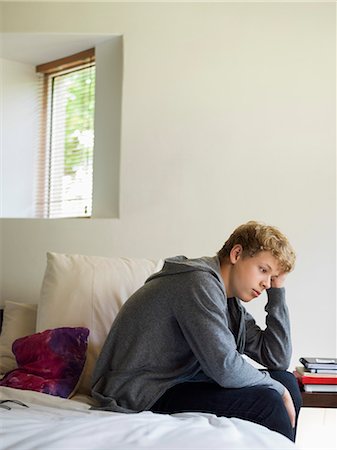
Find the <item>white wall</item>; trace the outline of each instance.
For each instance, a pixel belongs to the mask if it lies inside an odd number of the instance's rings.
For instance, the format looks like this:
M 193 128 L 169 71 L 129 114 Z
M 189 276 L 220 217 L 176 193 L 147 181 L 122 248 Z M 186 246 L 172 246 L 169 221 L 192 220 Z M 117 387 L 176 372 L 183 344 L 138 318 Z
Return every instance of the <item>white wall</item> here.
M 122 34 L 124 43 L 124 77 L 122 115 L 120 219 L 80 220 L 2 220 L 2 300 L 13 298 L 28 301 L 37 301 L 44 269 L 46 250 L 73 253 L 154 257 L 182 254 L 193 257 L 214 254 L 234 227 L 250 219 L 258 219 L 278 226 L 288 235 L 298 254 L 297 268 L 288 280 L 288 302 L 291 313 L 294 350 L 292 366 L 296 365 L 300 355 L 336 355 L 335 236 L 336 227 L 335 158 L 335 5 L 331 3 L 290 3 L 138 4 L 6 3 L 4 7 L 5 31 L 34 32 L 97 32 Z M 264 301 L 258 299 L 250 306 L 262 321 Z
M 119 217 L 120 177 L 121 129 L 122 86 L 123 80 L 123 40 L 121 36 L 116 36 L 96 45 L 95 50 L 96 79 L 95 84 L 95 138 L 94 153 L 92 218 Z
M 2 137 L 1 141 L 2 151 L 2 173 L 1 180 L 2 200 L 0 204 L 0 217 L 34 217 L 34 197 L 36 193 L 36 173 L 39 142 L 39 113 L 39 97 L 35 66 L 5 59 L 1 59 L 2 73 L 1 79 L 2 83 Z

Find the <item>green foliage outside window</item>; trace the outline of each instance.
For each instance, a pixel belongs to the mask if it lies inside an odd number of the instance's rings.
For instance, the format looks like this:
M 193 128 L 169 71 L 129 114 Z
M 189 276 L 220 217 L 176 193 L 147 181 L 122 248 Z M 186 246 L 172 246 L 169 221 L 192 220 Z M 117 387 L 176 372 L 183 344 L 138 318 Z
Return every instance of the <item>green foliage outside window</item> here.
M 81 69 L 71 73 L 59 76 L 59 82 L 65 83 L 66 87 L 66 93 L 64 151 L 64 175 L 74 175 L 79 167 L 86 166 L 92 162 L 93 154 L 94 129 L 95 87 L 95 66 Z

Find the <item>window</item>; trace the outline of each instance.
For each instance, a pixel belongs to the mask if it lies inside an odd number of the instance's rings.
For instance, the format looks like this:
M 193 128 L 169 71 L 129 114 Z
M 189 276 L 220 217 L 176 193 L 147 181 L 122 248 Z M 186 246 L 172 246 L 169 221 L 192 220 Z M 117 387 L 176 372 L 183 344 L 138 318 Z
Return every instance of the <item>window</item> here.
M 90 217 L 92 212 L 93 161 L 94 151 L 95 76 L 95 57 L 94 48 L 53 62 L 37 66 L 36 70 L 41 76 L 42 95 L 41 144 L 40 172 L 37 199 L 37 216 L 42 217 L 58 218 L 65 217 Z
M 2 112 L 1 144 L 0 207 L 0 216 L 4 218 L 52 218 L 49 205 L 55 204 L 49 176 L 49 168 L 54 164 L 51 153 L 51 132 L 50 121 L 51 117 L 50 94 L 51 77 L 45 64 L 36 70 L 37 65 L 86 49 L 95 48 L 81 62 L 87 64 L 94 63 L 95 67 L 94 96 L 94 146 L 92 188 L 92 207 L 90 216 L 90 206 L 84 205 L 79 212 L 71 212 L 71 217 L 80 217 L 96 219 L 120 217 L 120 190 L 122 95 L 123 91 L 123 36 L 49 33 L 4 33 L 8 38 L 5 42 L 4 50 L 9 58 L 0 58 L 2 70 L 0 84 L 0 108 Z M 66 71 L 72 68 L 63 64 L 62 70 Z

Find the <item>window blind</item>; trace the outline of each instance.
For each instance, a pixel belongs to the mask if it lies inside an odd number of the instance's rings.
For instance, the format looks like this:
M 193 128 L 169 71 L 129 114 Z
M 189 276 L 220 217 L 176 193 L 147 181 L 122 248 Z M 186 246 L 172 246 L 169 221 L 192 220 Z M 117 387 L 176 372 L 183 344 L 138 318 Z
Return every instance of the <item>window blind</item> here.
M 92 210 L 92 201 L 94 138 L 95 82 L 95 65 L 93 56 L 76 59 L 82 53 L 58 61 L 57 64 L 50 63 L 37 67 L 37 72 L 43 73 L 41 84 L 42 99 L 41 104 L 41 136 L 40 179 L 37 198 L 37 215 L 41 217 L 59 218 L 64 217 L 90 217 Z

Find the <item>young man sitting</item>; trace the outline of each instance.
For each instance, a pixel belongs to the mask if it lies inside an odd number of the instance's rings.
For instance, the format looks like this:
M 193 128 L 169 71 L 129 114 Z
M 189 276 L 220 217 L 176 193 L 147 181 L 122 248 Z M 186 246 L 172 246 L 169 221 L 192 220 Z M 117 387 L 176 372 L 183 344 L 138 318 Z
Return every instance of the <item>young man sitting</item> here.
M 251 220 L 235 230 L 215 257 L 191 259 L 181 256 L 166 259 L 162 270 L 149 278 L 142 287 L 131 296 L 121 309 L 112 326 L 94 370 L 92 395 L 99 401 L 103 409 L 122 412 L 136 412 L 147 410 L 159 413 L 170 413 L 193 411 L 212 413 L 218 416 L 235 417 L 259 423 L 295 441 L 296 425 L 301 403 L 301 397 L 295 377 L 287 371 L 291 355 L 290 326 L 284 284 L 287 273 L 294 268 L 295 254 L 287 239 L 278 229 Z M 267 291 L 266 327 L 263 331 L 242 305 L 258 297 L 265 290 Z M 244 358 L 243 353 L 268 369 L 259 371 Z

